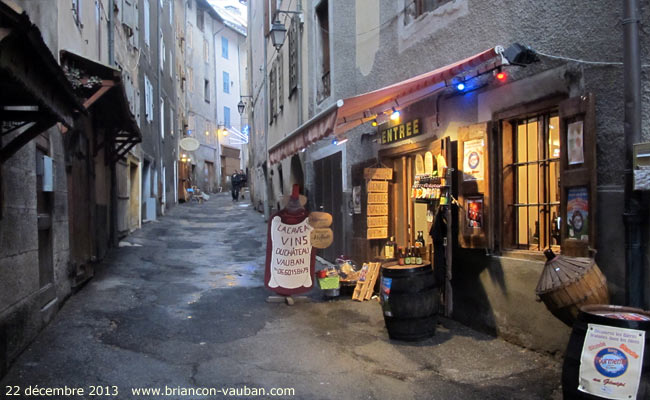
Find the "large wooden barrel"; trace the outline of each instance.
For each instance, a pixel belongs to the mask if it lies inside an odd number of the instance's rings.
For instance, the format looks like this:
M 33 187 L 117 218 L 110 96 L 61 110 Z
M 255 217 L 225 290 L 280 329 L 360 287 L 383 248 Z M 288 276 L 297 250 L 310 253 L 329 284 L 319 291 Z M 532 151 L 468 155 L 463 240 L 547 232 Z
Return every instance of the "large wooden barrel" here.
M 582 307 L 574 324 L 565 355 L 562 374 L 562 383 L 564 399 L 593 399 L 614 398 L 611 392 L 622 387 L 630 387 L 631 383 L 625 379 L 633 374 L 631 362 L 635 359 L 642 360 L 641 376 L 636 397 L 624 397 L 631 399 L 650 399 L 650 313 L 635 308 L 607 305 L 590 305 Z M 645 332 L 645 341 L 643 354 L 638 353 L 639 344 L 633 342 L 638 335 L 624 333 L 619 336 L 617 332 L 605 334 L 609 327 L 631 329 Z M 594 344 L 587 343 L 588 351 L 585 355 L 585 366 L 592 368 L 592 372 L 581 380 L 580 373 L 583 348 L 590 324 L 593 329 L 602 329 L 589 332 Z M 604 395 L 590 394 L 579 389 L 591 384 L 590 391 Z M 607 370 L 607 363 L 614 366 Z
M 381 287 L 380 291 L 382 308 L 389 337 L 396 340 L 411 341 L 423 340 L 434 335 L 437 321 L 437 316 L 439 292 L 435 285 L 435 281 L 432 266 L 427 264 L 420 266 L 397 266 L 383 267 L 381 274 Z

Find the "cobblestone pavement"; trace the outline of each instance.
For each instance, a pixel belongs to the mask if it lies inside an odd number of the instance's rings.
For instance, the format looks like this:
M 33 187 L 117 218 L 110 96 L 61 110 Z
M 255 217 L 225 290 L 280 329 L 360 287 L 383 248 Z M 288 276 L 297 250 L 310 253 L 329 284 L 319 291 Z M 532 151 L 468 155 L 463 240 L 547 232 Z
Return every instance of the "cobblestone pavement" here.
M 295 394 L 275 397 L 293 399 L 560 399 L 561 361 L 510 344 L 472 330 L 453 321 L 441 317 L 436 336 L 423 342 L 409 343 L 388 340 L 379 304 L 375 301 L 360 303 L 344 298 L 325 302 L 317 289 L 309 293 L 313 301 L 290 306 L 264 302 L 269 293 L 262 284 L 266 228 L 263 217 L 246 202 L 231 202 L 229 194 L 218 194 L 203 204 L 182 204 L 172 209 L 167 215 L 135 232 L 110 254 L 92 281 L 66 302 L 54 320 L 19 358 L 0 383 L 4 395 L 8 386 L 18 386 L 21 394 L 12 398 L 109 399 L 222 399 L 235 392 L 252 399 L 261 387 L 268 392 L 273 388 L 291 388 Z M 38 393 L 47 388 L 84 388 L 84 394 L 35 397 L 25 395 L 38 384 Z M 133 392 L 139 388 L 160 388 L 161 396 Z M 101 386 L 109 395 L 90 397 L 91 386 Z M 209 388 L 226 391 L 205 396 Z

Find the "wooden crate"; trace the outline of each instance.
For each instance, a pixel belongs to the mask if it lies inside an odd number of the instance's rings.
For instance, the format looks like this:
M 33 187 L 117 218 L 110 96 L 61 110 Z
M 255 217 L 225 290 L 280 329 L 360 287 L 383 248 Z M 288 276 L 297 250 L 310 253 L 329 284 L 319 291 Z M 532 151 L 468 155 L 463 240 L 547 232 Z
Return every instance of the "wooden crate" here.
M 364 281 L 359 280 L 357 283 L 352 296 L 352 300 L 362 301 L 370 299 L 373 293 L 374 287 L 378 277 L 380 269 L 380 263 L 368 263 L 368 270 L 366 273 Z

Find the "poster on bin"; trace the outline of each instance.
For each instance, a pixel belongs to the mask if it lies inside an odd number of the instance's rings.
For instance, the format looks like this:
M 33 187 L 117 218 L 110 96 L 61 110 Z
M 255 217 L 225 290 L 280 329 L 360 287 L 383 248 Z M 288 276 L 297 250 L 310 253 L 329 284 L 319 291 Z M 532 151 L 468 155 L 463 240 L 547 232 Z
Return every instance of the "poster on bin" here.
M 636 399 L 640 380 L 644 353 L 645 331 L 594 324 L 589 323 L 582 350 L 579 374 L 578 389 L 583 392 L 607 399 Z

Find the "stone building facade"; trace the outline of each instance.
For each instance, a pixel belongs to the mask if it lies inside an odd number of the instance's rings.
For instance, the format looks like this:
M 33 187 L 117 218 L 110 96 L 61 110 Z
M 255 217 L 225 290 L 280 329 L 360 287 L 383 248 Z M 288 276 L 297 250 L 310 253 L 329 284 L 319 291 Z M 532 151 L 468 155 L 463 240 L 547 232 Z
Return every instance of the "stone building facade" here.
M 623 34 L 619 27 L 623 8 L 618 5 L 525 2 L 505 7 L 500 2 L 461 0 L 426 2 L 359 0 L 345 3 L 324 0 L 299 2 L 291 7 L 300 7 L 303 48 L 301 105 L 287 88 L 288 71 L 284 69 L 282 92 L 274 84 L 272 73 L 250 72 L 252 90 L 268 96 L 250 117 L 255 121 L 254 164 L 258 169 L 256 200 L 278 208 L 280 196 L 288 194 L 292 183 L 303 179 L 311 209 L 333 213 L 336 242 L 320 254 L 331 261 L 339 254 L 348 254 L 359 262 L 381 256 L 381 241 L 366 239 L 365 213 L 355 214 L 353 188 L 364 188 L 363 167 L 409 161 L 410 150 L 450 140 L 450 168 L 462 169 L 464 135 L 483 129 L 484 150 L 490 160 L 486 167 L 485 192 L 479 193 L 485 207 L 485 221 L 495 221 L 486 232 L 486 241 L 470 250 L 453 230 L 453 278 L 448 281 L 453 308 L 451 315 L 460 321 L 534 349 L 555 352 L 564 350 L 569 331 L 535 299 L 535 287 L 544 267 L 543 246 L 560 247 L 552 226 L 566 205 L 565 200 L 542 204 L 509 202 L 500 170 L 513 167 L 504 161 L 504 143 L 512 122 L 532 129 L 533 119 L 546 129 L 539 135 L 554 135 L 555 121 L 564 121 L 566 99 L 582 99 L 593 106 L 595 147 L 595 185 L 590 184 L 594 231 L 581 237 L 597 250 L 596 261 L 606 276 L 613 304 L 624 304 L 627 298 L 623 214 L 624 139 L 623 132 L 623 69 L 622 62 Z M 486 67 L 458 68 L 418 101 L 402 106 L 395 102 L 403 121 L 420 120 L 422 135 L 395 143 L 381 144 L 382 131 L 397 124 L 383 121 L 378 128 L 370 125 L 371 117 L 354 129 L 340 131 L 337 144 L 332 135 L 310 145 L 292 143 L 292 139 L 320 133 L 310 127 L 335 115 L 351 98 L 453 64 L 500 45 L 506 48 L 517 42 L 536 50 L 539 60 L 523 68 L 512 65 L 493 70 Z M 250 32 L 251 65 L 274 65 L 276 53 L 263 27 Z M 290 24 L 284 12 L 274 13 L 274 2 L 263 2 L 250 9 L 251 28 L 280 19 L 290 32 Z M 387 229 L 403 247 L 413 240 L 418 226 L 396 218 Z M 646 67 L 642 68 L 643 139 L 650 139 L 650 89 Z M 524 227 L 522 217 L 511 212 L 515 207 L 535 207 L 547 214 Z M 294 149 L 272 165 L 258 155 L 260 151 L 281 149 L 288 142 Z M 452 176 L 454 195 L 462 201 L 463 174 Z M 462 209 L 453 208 L 456 229 L 464 229 Z M 287 108 L 303 107 L 305 117 L 298 123 Z M 650 60 L 649 41 L 641 40 L 641 59 Z M 644 276 L 645 306 L 649 301 L 649 276 Z M 508 73 L 504 82 L 495 78 L 499 69 Z M 274 112 L 276 101 L 284 102 L 284 111 Z M 564 217 L 558 223 L 558 235 L 566 229 Z M 546 190 L 555 190 L 561 183 L 554 180 Z M 281 2 L 278 9 L 286 11 L 290 2 Z M 463 81 L 467 87 L 461 92 L 455 85 Z M 287 57 L 287 42 L 278 53 Z M 644 8 L 642 22 L 650 17 Z M 497 56 L 488 62 L 501 62 Z M 376 115 L 368 108 L 367 116 Z

